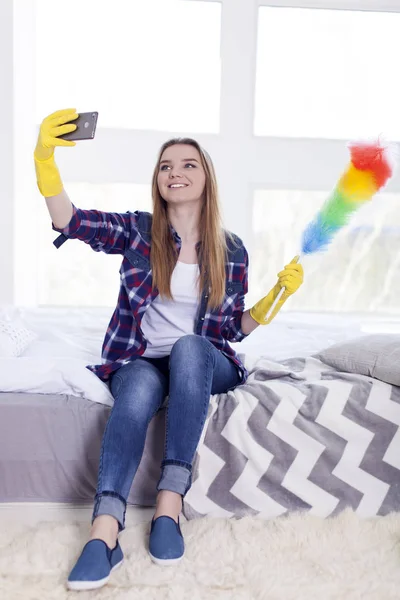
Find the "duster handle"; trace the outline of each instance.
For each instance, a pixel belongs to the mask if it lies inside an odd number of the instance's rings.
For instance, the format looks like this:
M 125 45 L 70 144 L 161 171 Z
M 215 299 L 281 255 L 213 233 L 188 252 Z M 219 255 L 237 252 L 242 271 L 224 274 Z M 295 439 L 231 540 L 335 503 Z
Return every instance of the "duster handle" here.
M 265 317 L 265 321 L 267 321 L 273 312 L 273 311 L 281 298 L 286 288 L 282 287 L 274 301 L 267 313 Z M 300 263 L 303 255 L 300 252 L 299 257 L 297 263 Z

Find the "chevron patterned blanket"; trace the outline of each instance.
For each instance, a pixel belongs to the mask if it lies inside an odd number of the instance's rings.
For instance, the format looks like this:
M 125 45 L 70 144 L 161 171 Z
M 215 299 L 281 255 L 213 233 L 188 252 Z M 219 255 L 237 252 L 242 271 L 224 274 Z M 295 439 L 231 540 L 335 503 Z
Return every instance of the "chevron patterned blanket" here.
M 255 515 L 268 519 L 293 511 L 307 511 L 319 517 L 333 516 L 348 506 L 364 518 L 400 510 L 400 388 L 363 375 L 339 372 L 314 358 L 293 358 L 275 362 L 265 357 L 250 357 L 242 355 L 250 374 L 246 383 L 232 391 L 212 396 L 208 416 L 194 461 L 192 485 L 184 500 L 183 513 L 188 520 L 207 515 L 215 517 L 237 517 Z

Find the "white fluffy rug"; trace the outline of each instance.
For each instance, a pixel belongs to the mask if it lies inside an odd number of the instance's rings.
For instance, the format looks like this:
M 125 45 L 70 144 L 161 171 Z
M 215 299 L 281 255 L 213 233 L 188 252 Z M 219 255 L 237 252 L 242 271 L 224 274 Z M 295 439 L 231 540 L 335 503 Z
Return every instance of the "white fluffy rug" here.
M 174 567 L 160 567 L 153 564 L 147 554 L 148 523 L 128 526 L 119 538 L 126 557 L 124 565 L 112 575 L 109 583 L 102 589 L 90 592 L 71 592 L 66 590 L 65 581 L 87 538 L 89 526 L 84 524 L 42 523 L 17 534 L 10 524 L 2 527 L 0 534 L 0 599 L 5 600 L 58 600 L 76 597 L 81 599 L 144 600 L 254 600 L 398 600 L 400 596 L 400 513 L 373 519 L 361 519 L 348 509 L 337 517 L 325 520 L 299 513 L 271 521 L 248 517 L 239 520 L 203 519 L 181 523 L 186 543 L 186 554 L 181 563 Z

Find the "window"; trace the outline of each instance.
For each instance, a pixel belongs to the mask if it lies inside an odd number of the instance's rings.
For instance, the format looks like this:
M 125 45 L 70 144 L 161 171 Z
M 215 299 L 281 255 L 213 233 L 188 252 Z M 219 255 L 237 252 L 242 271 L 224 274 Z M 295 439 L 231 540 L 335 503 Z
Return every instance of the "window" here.
M 400 315 L 400 253 L 395 249 L 400 247 L 400 214 L 398 208 L 400 201 L 400 194 L 382 193 L 358 210 L 353 216 L 349 224 L 334 237 L 327 251 L 305 256 L 302 262 L 305 273 L 305 279 L 300 293 L 294 295 L 290 303 L 291 310 L 355 312 L 378 312 Z M 301 249 L 302 232 L 318 211 L 327 197 L 327 192 L 296 190 L 256 190 L 254 199 L 253 228 L 255 239 L 252 260 L 250 289 L 255 301 L 264 295 L 276 282 L 278 273 Z
M 59 109 L 74 107 L 80 112 L 95 110 L 99 112 L 99 127 L 169 131 L 218 133 L 219 129 L 221 4 L 213 2 L 188 2 L 173 0 L 116 0 L 112 2 L 95 0 L 37 0 L 36 89 L 36 119 L 39 124 L 44 116 Z
M 400 104 L 400 85 L 397 75 L 398 40 L 400 33 L 400 13 L 265 7 L 259 9 L 257 73 L 254 134 L 266 136 L 347 139 L 384 136 L 392 140 L 400 140 L 400 122 L 398 118 L 398 108 Z
M 119 269 L 123 258 L 122 255 L 113 255 L 93 251 L 90 246 L 81 241 L 70 239 L 57 250 L 52 243 L 59 234 L 51 228 L 51 218 L 44 203 L 38 207 L 38 227 L 40 243 L 38 257 L 39 261 L 38 270 L 38 303 L 42 305 L 103 306 L 116 306 L 119 288 Z M 152 212 L 151 190 L 149 185 L 119 184 L 94 184 L 65 182 L 65 187 L 72 201 L 80 208 L 119 212 L 140 210 Z

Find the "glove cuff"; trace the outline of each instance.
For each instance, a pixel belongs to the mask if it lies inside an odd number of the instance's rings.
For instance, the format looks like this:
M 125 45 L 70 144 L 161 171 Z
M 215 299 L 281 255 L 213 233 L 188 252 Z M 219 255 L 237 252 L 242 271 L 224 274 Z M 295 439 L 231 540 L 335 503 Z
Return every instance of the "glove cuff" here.
M 267 325 L 271 322 L 283 305 L 289 296 L 286 296 L 285 291 L 280 298 L 273 311 L 266 322 L 265 318 L 277 296 L 281 288 L 278 283 L 270 292 L 267 296 L 263 298 L 253 306 L 250 310 L 249 314 L 258 324 L 263 325 Z
M 45 197 L 51 197 L 57 195 L 62 192 L 63 186 L 59 171 L 54 159 L 54 153 L 50 158 L 43 160 L 38 159 L 34 152 L 34 159 L 37 183 L 40 193 Z
M 250 309 L 249 313 L 252 318 L 260 325 L 265 325 L 267 324 L 263 318 L 262 320 L 257 317 L 255 313 L 256 311 L 254 310 L 256 305 L 255 305 Z

